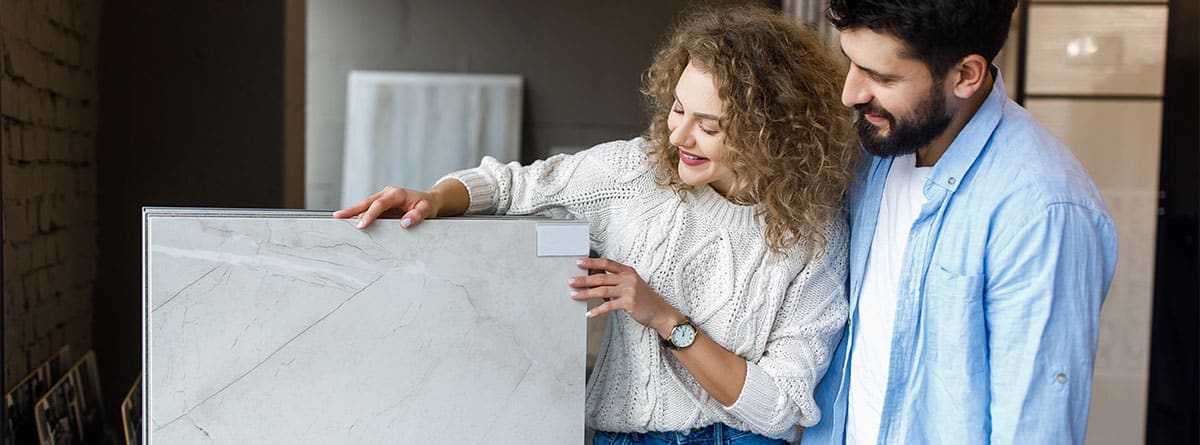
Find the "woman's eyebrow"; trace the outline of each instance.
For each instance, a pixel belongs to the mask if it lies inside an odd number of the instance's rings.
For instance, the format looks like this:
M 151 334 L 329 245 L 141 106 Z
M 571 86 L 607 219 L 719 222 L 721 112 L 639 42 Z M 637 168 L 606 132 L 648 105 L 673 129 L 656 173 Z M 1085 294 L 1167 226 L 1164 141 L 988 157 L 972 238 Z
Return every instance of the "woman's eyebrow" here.
M 720 117 L 714 114 L 697 112 L 692 112 L 693 115 L 702 119 L 717 121 L 720 121 Z M 677 95 L 672 95 L 674 96 L 674 100 L 682 106 L 682 102 Z

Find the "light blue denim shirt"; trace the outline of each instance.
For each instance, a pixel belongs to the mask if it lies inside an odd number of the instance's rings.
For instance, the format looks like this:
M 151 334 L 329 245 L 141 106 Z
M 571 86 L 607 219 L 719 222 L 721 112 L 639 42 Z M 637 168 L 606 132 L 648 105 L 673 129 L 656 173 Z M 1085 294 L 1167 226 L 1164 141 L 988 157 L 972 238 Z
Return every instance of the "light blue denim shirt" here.
M 1084 442 L 1101 306 L 1115 268 L 1117 244 L 1114 224 L 1096 186 L 1073 154 L 1029 113 L 1008 98 L 998 73 L 989 97 L 931 170 L 923 190 L 927 200 L 911 229 L 902 262 L 888 376 L 878 443 L 915 444 L 1062 444 Z M 883 191 L 892 158 L 873 157 L 850 193 L 850 320 L 854 320 Z M 803 433 L 803 444 L 840 444 L 845 442 L 850 365 L 855 325 L 851 322 L 815 395 L 824 419 Z

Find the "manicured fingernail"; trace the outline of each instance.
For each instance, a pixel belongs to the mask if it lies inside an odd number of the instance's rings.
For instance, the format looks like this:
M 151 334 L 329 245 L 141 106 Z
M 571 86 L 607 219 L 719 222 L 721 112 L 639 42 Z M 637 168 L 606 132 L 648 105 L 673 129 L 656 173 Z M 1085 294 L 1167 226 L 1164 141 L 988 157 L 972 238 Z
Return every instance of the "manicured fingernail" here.
M 403 218 L 400 223 L 402 227 L 403 228 L 407 228 L 412 225 L 412 220 L 409 218 Z
M 593 312 L 590 310 L 586 312 L 587 319 L 588 318 L 592 318 L 593 316 Z
M 582 259 L 577 259 L 576 263 L 577 265 L 581 265 L 584 264 L 584 260 Z
M 365 221 L 360 221 L 357 225 L 356 227 L 361 230 L 362 229 L 364 229 L 366 225 Z
M 567 284 L 569 285 L 573 285 L 576 283 L 576 279 L 575 278 L 571 278 L 567 280 Z
M 571 297 L 576 297 L 581 293 L 578 291 L 571 291 L 570 294 Z

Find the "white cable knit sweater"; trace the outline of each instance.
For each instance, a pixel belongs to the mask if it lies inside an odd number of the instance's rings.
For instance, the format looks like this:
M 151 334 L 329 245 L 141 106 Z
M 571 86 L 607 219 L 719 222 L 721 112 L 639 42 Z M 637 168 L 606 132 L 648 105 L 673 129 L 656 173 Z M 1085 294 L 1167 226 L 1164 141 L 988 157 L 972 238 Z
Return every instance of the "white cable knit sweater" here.
M 670 351 L 661 347 L 658 334 L 620 311 L 610 313 L 607 330 L 587 392 L 586 417 L 589 428 L 614 432 L 687 431 L 720 422 L 732 427 L 790 441 L 795 439 L 795 425 L 813 426 L 821 417 L 812 393 L 827 368 L 848 316 L 844 287 L 846 272 L 846 224 L 839 218 L 824 227 L 829 244 L 820 255 L 802 244 L 792 249 L 786 258 L 771 253 L 764 242 L 764 225 L 755 214 L 758 207 L 732 204 L 706 185 L 682 198 L 675 191 L 655 184 L 655 172 L 641 139 L 606 143 L 574 155 L 560 155 L 525 166 L 484 158 L 480 167 L 447 175 L 462 182 L 470 192 L 469 213 L 571 216 L 590 222 L 591 247 L 605 257 L 635 268 L 646 283 L 720 345 L 747 360 L 747 376 L 739 399 L 729 408 L 711 398 Z

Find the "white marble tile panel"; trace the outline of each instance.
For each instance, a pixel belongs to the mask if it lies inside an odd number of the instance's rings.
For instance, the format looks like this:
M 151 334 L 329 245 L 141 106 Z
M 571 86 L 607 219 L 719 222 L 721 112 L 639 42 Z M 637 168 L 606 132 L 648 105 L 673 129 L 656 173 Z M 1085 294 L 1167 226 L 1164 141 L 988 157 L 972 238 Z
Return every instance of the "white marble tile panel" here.
M 413 230 L 401 230 L 396 220 L 382 220 L 365 232 L 354 229 L 354 222 L 294 213 L 184 212 L 161 210 L 146 217 L 146 429 L 151 443 L 522 443 L 578 443 L 584 436 L 585 303 L 569 300 L 566 279 L 579 273 L 572 256 L 537 257 L 537 225 L 581 223 L 526 219 L 453 219 L 429 221 Z M 585 257 L 588 241 L 585 236 L 565 240 Z
M 520 157 L 523 92 L 523 78 L 517 75 L 372 71 L 350 71 L 347 80 L 345 134 L 341 181 L 341 206 L 351 206 L 387 185 L 418 189 L 428 188 L 445 173 L 476 166 L 484 156 L 491 156 L 503 162 L 515 161 Z

